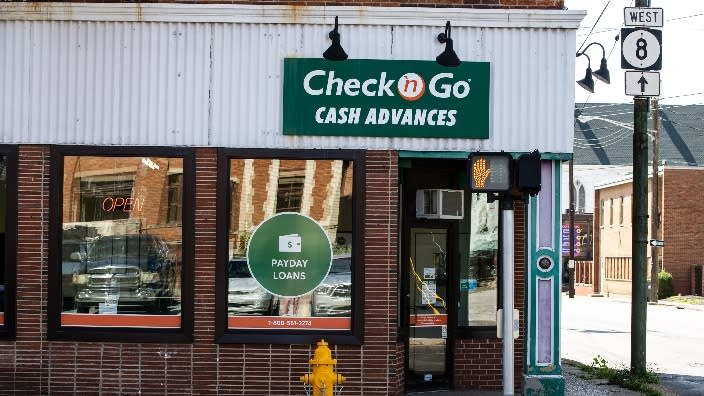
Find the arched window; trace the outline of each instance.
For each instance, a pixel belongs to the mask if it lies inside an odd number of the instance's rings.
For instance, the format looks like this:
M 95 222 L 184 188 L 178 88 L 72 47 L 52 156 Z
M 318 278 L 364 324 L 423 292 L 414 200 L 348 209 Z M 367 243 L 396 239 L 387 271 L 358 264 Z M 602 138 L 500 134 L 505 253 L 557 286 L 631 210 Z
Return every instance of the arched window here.
M 585 193 L 585 189 L 581 182 L 575 181 L 572 189 L 573 199 L 575 200 L 574 204 L 575 212 L 581 214 L 585 213 L 585 206 L 586 202 Z

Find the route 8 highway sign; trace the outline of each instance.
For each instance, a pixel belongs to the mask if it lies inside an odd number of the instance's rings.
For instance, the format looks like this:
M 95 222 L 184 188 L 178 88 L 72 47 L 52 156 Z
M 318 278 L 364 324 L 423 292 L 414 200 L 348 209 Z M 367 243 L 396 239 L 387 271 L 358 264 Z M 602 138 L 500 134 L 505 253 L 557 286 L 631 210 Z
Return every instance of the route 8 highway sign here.
M 622 69 L 651 70 L 661 70 L 662 64 L 662 30 L 642 28 L 621 28 L 621 35 L 622 50 L 621 65 Z

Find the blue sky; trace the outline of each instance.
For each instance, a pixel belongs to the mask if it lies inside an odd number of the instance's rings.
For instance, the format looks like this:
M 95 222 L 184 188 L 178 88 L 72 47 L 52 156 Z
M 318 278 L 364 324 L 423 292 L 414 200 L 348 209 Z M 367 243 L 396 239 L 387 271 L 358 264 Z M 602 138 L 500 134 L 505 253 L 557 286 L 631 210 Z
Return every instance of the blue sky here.
M 662 59 L 660 104 L 704 104 L 704 0 L 651 0 L 651 7 L 663 8 L 664 24 L 662 28 Z M 576 49 L 595 41 L 603 45 L 606 52 L 611 81 L 608 85 L 595 79 L 595 93 L 591 94 L 575 83 L 575 103 L 631 103 L 634 97 L 625 95 L 624 69 L 621 69 L 621 41 L 614 41 L 624 24 L 624 7 L 634 7 L 635 0 L 565 0 L 565 7 L 572 10 L 587 10 L 587 14 L 581 24 L 576 36 Z M 595 44 L 586 51 L 590 58 L 592 71 L 598 69 L 602 51 Z M 575 72 L 575 81 L 584 78 L 588 58 L 582 56 L 576 59 Z

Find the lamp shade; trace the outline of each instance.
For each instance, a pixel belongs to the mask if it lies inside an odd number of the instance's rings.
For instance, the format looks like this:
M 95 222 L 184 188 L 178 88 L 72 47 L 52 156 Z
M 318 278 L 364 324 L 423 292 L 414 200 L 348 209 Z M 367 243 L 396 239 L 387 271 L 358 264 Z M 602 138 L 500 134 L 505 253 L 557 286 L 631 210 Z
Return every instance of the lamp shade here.
M 610 75 L 609 71 L 607 67 L 607 62 L 605 58 L 601 59 L 600 67 L 597 71 L 593 72 L 594 77 L 605 83 L 610 84 Z
M 458 57 L 453 48 L 453 40 L 450 38 L 446 38 L 446 43 L 445 41 L 446 46 L 444 50 L 441 54 L 436 57 L 436 61 L 440 64 L 444 66 L 455 67 L 461 63 Z
M 577 85 L 578 84 L 583 88 L 591 93 L 594 93 L 594 81 L 592 76 L 592 72 L 591 68 L 588 67 L 586 70 L 586 74 L 584 79 L 577 81 Z

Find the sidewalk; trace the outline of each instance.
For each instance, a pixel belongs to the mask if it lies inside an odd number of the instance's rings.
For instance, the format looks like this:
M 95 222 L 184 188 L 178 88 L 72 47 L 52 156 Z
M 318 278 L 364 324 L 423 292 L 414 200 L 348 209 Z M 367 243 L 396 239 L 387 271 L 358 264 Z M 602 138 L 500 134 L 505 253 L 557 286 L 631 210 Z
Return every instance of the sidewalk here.
M 639 396 L 645 394 L 616 386 L 608 384 L 608 380 L 596 378 L 585 372 L 580 369 L 578 363 L 563 359 L 562 362 L 563 375 L 565 379 L 565 396 L 611 396 L 615 395 L 632 396 Z M 662 384 L 653 384 L 652 387 L 658 390 L 664 396 L 676 396 L 677 394 Z
M 656 305 L 673 306 L 679 309 L 686 309 L 691 310 L 704 311 L 704 303 L 690 303 L 683 301 L 688 298 L 696 299 L 699 301 L 704 301 L 704 297 L 694 296 L 674 296 L 669 299 L 660 300 L 655 303 L 648 302 L 648 305 L 658 306 Z M 621 295 L 613 293 L 607 296 L 603 295 L 595 295 L 590 297 L 595 298 L 602 298 L 616 302 L 631 303 L 631 295 Z M 683 300 L 681 301 L 677 301 L 678 298 Z
M 641 396 L 645 394 L 637 392 L 619 387 L 615 385 L 609 385 L 607 381 L 603 379 L 595 378 L 580 369 L 578 363 L 563 359 L 562 362 L 562 367 L 565 384 L 565 396 Z M 504 395 L 502 391 L 478 391 L 444 391 L 410 392 L 405 394 L 409 396 L 498 396 Z M 660 391 L 663 396 L 677 396 L 677 394 L 661 384 L 656 384 L 652 386 Z

